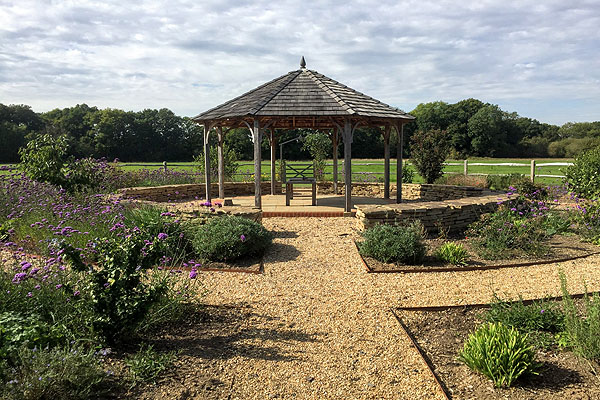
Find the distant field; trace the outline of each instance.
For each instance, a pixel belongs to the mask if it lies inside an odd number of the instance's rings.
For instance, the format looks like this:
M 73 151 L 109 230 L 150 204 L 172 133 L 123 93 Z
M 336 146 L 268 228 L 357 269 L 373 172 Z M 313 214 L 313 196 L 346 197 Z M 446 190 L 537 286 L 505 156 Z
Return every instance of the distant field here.
M 469 174 L 496 174 L 501 175 L 505 174 L 518 173 L 529 176 L 530 170 L 530 159 L 507 158 L 471 158 L 468 163 L 485 163 L 489 164 L 510 163 L 528 164 L 524 166 L 497 166 L 489 165 L 477 166 L 469 165 Z M 372 181 L 383 180 L 383 159 L 352 159 L 353 181 Z M 130 171 L 144 169 L 152 170 L 162 168 L 162 163 L 144 162 L 119 164 L 121 169 Z M 241 161 L 236 180 L 240 181 L 244 180 L 248 181 L 252 179 L 254 167 L 252 161 Z M 536 174 L 553 175 L 564 175 L 565 166 L 544 166 L 536 168 Z M 169 169 L 191 172 L 198 172 L 193 162 L 174 162 L 167 165 Z M 461 165 L 449 165 L 444 168 L 445 172 L 463 173 L 463 160 L 448 160 L 448 163 L 460 163 Z M 536 164 L 564 162 L 572 162 L 574 159 L 555 159 L 545 158 L 536 160 Z M 561 178 L 541 178 L 536 178 L 537 182 L 549 184 L 562 182 Z M 270 172 L 270 160 L 263 160 L 261 167 L 262 174 L 268 176 Z M 391 159 L 391 181 L 395 182 L 396 161 Z M 325 171 L 326 179 L 332 180 L 332 166 L 328 165 Z M 339 160 L 339 179 L 342 179 L 341 173 L 344 160 Z M 422 178 L 416 174 L 414 182 L 422 182 Z M 293 161 L 290 163 L 305 163 L 308 161 Z M 9 171 L 0 170 L 0 174 L 5 174 Z M 328 164 L 332 164 L 332 160 L 328 160 Z M 404 161 L 410 163 L 410 159 Z M 0 164 L 2 166 L 8 164 Z

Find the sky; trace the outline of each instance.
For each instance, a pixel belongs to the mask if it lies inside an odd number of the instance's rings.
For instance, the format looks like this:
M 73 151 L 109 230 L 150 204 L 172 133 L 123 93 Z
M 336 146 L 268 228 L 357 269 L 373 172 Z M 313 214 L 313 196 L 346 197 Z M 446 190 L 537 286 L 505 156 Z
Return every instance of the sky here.
M 420 103 L 440 100 L 451 103 L 470 97 L 498 105 L 504 110 L 552 124 L 600 120 L 600 0 L 565 0 L 387 1 L 306 1 L 296 0 L 92 1 L 0 0 L 0 104 L 30 104 L 38 112 L 81 104 L 135 110 L 166 107 L 180 115 L 193 116 L 297 68 L 303 55 L 308 67 L 379 100 L 409 112 Z

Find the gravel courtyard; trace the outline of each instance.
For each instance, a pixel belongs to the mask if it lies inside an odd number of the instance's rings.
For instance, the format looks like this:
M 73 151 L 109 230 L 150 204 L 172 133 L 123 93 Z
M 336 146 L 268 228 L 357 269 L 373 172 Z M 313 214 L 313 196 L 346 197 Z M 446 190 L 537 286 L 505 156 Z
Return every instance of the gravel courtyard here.
M 201 276 L 208 291 L 202 302 L 212 306 L 233 305 L 250 310 L 252 317 L 243 319 L 244 329 L 263 333 L 240 339 L 245 351 L 218 361 L 222 374 L 221 381 L 231 382 L 227 399 L 260 399 L 275 398 L 298 399 L 443 399 L 422 361 L 390 311 L 390 307 L 479 303 L 489 301 L 493 293 L 531 298 L 559 294 L 558 270 L 566 272 L 572 294 L 583 291 L 583 279 L 587 280 L 588 290 L 600 290 L 599 256 L 558 264 L 499 270 L 449 273 L 385 274 L 366 274 L 352 241 L 359 237 L 355 230 L 356 220 L 352 218 L 267 218 L 262 223 L 276 235 L 273 247 L 266 256 L 263 276 L 238 273 L 204 272 Z M 193 381 L 194 370 L 190 370 L 187 379 Z M 195 393 L 188 398 L 203 398 Z

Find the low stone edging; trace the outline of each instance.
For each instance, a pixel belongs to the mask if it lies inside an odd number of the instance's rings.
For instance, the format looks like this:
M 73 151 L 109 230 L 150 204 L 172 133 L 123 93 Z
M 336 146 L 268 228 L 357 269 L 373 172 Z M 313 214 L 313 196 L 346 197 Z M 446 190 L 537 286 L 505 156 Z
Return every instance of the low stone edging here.
M 459 186 L 435 184 L 422 184 L 406 183 L 402 185 L 402 197 L 407 200 L 437 201 L 458 199 L 468 197 L 477 197 L 492 194 L 491 190 L 478 187 L 466 186 Z M 383 183 L 352 183 L 352 196 L 378 197 L 383 198 L 384 191 L 384 187 Z M 318 192 L 321 194 L 333 194 L 333 182 L 318 182 Z M 395 196 L 397 188 L 397 184 L 390 184 L 390 195 Z M 344 183 L 339 182 L 338 185 L 339 194 L 343 195 L 345 191 Z
M 182 184 L 178 185 L 169 185 L 149 187 L 135 187 L 119 189 L 118 194 L 126 198 L 131 198 L 159 202 L 165 202 L 189 199 L 203 199 L 205 196 L 205 184 Z M 254 182 L 226 182 L 224 189 L 226 197 L 237 196 L 250 195 L 254 194 Z M 269 182 L 261 182 L 261 191 L 264 193 L 270 193 L 271 187 Z M 218 196 L 219 191 L 217 183 L 211 183 L 211 193 L 214 197 Z M 281 183 L 276 183 L 276 193 L 281 194 Z
M 358 230 L 367 229 L 377 224 L 403 224 L 415 220 L 420 220 L 427 232 L 435 232 L 441 228 L 450 232 L 464 230 L 473 222 L 477 221 L 481 214 L 496 211 L 498 203 L 508 199 L 503 195 L 494 194 L 480 197 L 469 197 L 453 200 L 416 203 L 408 203 L 381 205 L 356 205 L 356 216 L 358 220 Z

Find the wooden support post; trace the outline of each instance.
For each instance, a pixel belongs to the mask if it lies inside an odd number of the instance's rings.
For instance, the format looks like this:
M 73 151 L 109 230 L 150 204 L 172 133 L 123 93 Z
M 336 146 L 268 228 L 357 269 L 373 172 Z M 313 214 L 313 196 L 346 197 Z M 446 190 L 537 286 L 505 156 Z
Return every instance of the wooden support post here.
M 390 145 L 390 138 L 391 128 L 388 124 L 385 128 L 383 135 L 384 141 L 384 199 L 390 199 L 390 148 L 389 143 Z
M 333 186 L 334 194 L 338 195 L 338 156 L 339 134 L 339 129 L 334 127 L 332 134 L 333 156 Z
M 352 206 L 352 183 L 351 160 L 352 129 L 351 121 L 347 119 L 344 124 L 343 136 L 344 146 L 344 156 L 345 200 L 345 206 L 344 211 L 347 213 L 351 212 Z
M 466 158 L 464 161 L 464 176 L 468 176 L 468 161 Z
M 532 183 L 535 183 L 535 174 L 536 162 L 535 160 L 531 160 L 530 178 Z
M 252 135 L 254 143 L 254 154 L 255 194 L 255 208 L 262 208 L 261 195 L 261 145 L 262 133 L 260 129 L 260 124 L 258 119 L 254 119 L 253 124 Z
M 276 195 L 276 164 L 275 166 L 276 158 L 276 143 L 275 132 L 274 128 L 272 128 L 269 135 L 270 147 L 271 152 L 270 155 L 270 163 L 271 185 L 271 195 Z
M 402 184 L 403 150 L 403 124 L 401 123 L 396 126 L 397 134 L 398 132 L 397 149 L 397 194 L 396 203 L 402 203 Z
M 204 157 L 205 179 L 205 201 L 211 201 L 211 180 L 210 173 L 211 175 L 210 160 L 210 152 L 209 133 L 211 128 L 207 123 L 204 127 Z
M 224 174 L 225 176 L 224 167 L 224 157 L 223 140 L 224 140 L 222 127 L 217 127 L 218 149 L 218 176 L 219 194 L 219 198 L 223 200 L 225 196 L 224 189 L 225 185 L 224 184 Z

